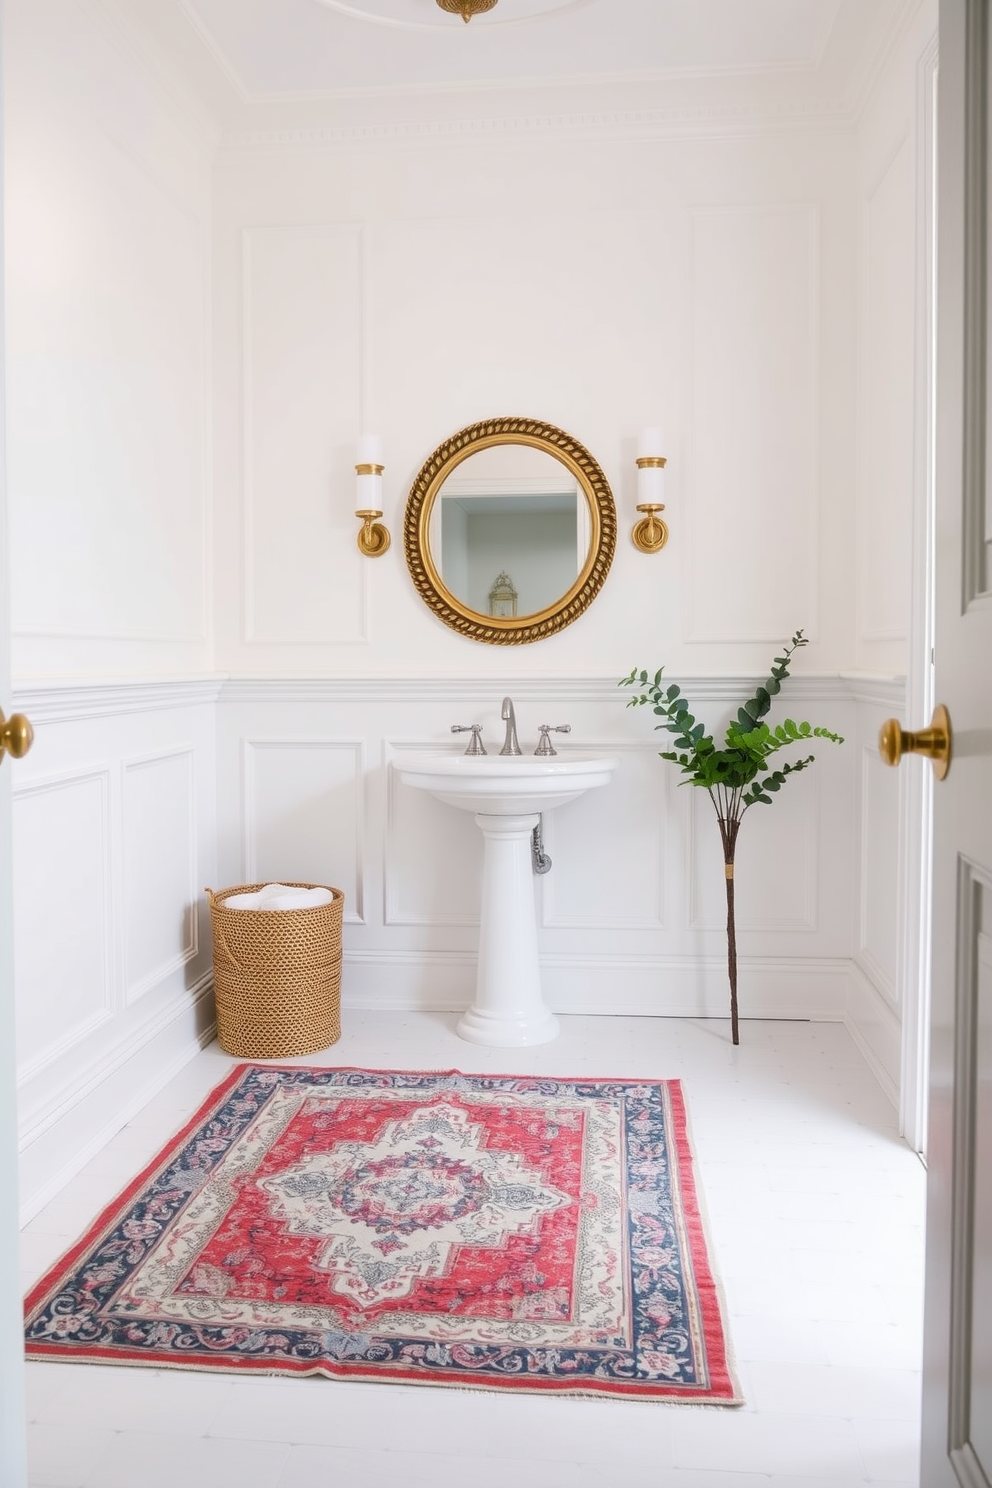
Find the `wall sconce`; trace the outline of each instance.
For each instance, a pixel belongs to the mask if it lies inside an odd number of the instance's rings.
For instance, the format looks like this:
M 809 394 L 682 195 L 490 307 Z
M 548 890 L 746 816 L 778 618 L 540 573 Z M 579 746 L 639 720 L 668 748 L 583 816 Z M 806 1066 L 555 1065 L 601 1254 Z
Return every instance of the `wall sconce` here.
M 654 426 L 640 431 L 637 446 L 637 510 L 647 515 L 633 527 L 632 540 L 640 551 L 650 553 L 659 551 L 667 542 L 669 535 L 668 525 L 656 515 L 666 508 L 661 498 L 664 494 L 664 473 L 667 459 L 660 453 L 664 446 L 662 431 Z
M 382 441 L 378 436 L 362 435 L 358 441 L 356 471 L 357 482 L 356 515 L 364 523 L 357 537 L 358 549 L 366 556 L 381 556 L 389 548 L 391 539 L 387 528 L 377 521 L 382 515 L 382 476 L 384 468 L 382 460 Z

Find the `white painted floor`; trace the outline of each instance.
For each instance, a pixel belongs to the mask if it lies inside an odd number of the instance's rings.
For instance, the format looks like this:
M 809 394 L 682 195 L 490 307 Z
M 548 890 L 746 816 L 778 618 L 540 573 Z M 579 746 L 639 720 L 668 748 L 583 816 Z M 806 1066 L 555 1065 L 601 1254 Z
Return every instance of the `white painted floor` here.
M 346 1011 L 340 1044 L 301 1063 L 516 1073 L 680 1078 L 684 1081 L 716 1268 L 722 1277 L 746 1406 L 739 1409 L 568 1399 L 320 1380 L 245 1379 L 213 1374 L 30 1362 L 28 1369 L 31 1488 L 467 1488 L 843 1488 L 866 1483 L 917 1488 L 923 1245 L 924 1170 L 897 1134 L 896 1115 L 841 1025 L 744 1021 L 737 1051 L 724 1021 L 567 1017 L 556 1043 L 527 1051 L 486 1050 L 465 1044 L 454 1033 L 455 1015 Z M 215 1044 L 195 1059 L 24 1231 L 25 1287 L 78 1235 L 87 1222 L 167 1139 L 234 1062 Z

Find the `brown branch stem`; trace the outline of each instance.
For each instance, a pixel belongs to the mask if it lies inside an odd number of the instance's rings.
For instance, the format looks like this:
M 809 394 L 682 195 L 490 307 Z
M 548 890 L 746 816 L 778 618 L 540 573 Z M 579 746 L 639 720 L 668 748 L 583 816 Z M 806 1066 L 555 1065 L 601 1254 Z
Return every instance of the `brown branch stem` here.
M 720 817 L 719 822 L 724 853 L 727 908 L 728 973 L 730 988 L 732 1039 L 734 1046 L 739 1044 L 739 1029 L 737 983 L 737 957 L 735 911 L 734 862 L 737 836 L 740 828 L 740 817 Z

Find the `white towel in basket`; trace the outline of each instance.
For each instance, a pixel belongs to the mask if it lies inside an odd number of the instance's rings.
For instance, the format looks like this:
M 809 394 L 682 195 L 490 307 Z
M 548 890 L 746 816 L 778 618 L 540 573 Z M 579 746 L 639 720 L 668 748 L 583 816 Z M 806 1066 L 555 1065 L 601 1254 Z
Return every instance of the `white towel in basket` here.
M 222 901 L 224 907 L 240 910 L 293 910 L 323 906 L 331 902 L 334 896 L 328 888 L 318 887 L 305 889 L 277 883 L 270 883 L 257 891 L 231 895 Z

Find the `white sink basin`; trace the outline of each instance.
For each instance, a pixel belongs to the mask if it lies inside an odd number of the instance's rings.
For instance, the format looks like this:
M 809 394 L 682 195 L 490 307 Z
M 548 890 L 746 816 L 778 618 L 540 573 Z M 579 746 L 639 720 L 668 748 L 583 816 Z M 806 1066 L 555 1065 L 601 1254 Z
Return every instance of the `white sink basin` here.
M 618 762 L 616 757 L 533 756 L 474 756 L 440 753 L 407 754 L 396 762 L 405 783 L 427 790 L 450 805 L 488 815 L 514 815 L 545 812 L 574 799 L 587 790 L 608 783 Z
M 613 756 L 474 756 L 439 752 L 402 755 L 395 764 L 405 784 L 428 791 L 448 805 L 473 812 L 485 839 L 476 999 L 459 1021 L 458 1035 L 471 1042 L 497 1047 L 517 1047 L 547 1042 L 558 1036 L 558 1021 L 542 1001 L 530 837 L 540 815 L 574 800 L 587 790 L 608 784 L 619 761 Z

